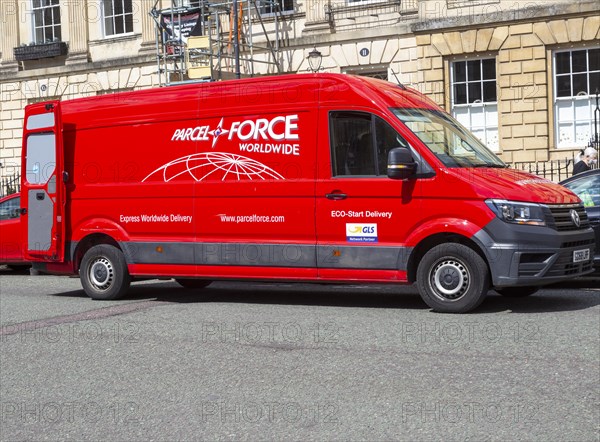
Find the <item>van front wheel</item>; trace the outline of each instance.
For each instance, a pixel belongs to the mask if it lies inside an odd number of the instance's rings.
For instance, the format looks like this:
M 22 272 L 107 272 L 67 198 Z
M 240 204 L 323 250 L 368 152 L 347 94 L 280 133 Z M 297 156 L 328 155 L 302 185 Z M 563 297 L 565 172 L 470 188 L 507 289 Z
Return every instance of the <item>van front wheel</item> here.
M 85 254 L 82 260 L 79 272 L 82 285 L 87 295 L 93 299 L 102 300 L 111 300 L 119 298 L 126 292 L 129 287 L 131 280 L 123 253 L 117 248 L 111 245 L 104 244 L 91 247 Z
M 489 273 L 487 265 L 482 257 L 472 249 L 464 245 L 456 243 L 446 243 L 434 247 L 424 255 L 417 269 L 417 282 L 421 296 L 428 306 L 438 312 L 461 313 L 467 312 L 475 308 L 483 301 L 489 289 Z

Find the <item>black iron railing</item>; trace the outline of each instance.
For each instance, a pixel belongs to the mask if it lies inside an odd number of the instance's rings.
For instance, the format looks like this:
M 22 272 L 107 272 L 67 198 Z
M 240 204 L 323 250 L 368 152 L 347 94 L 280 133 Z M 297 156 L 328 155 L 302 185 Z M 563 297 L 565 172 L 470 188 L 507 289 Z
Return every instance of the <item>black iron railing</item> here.
M 20 174 L 16 173 L 13 177 L 6 177 L 0 178 L 0 198 L 20 191 Z
M 574 162 L 574 159 L 565 158 L 565 159 L 546 161 L 538 161 L 508 163 L 510 168 L 523 171 L 534 174 L 552 181 L 557 182 L 561 181 L 571 176 Z M 591 165 L 592 168 L 596 168 L 598 165 Z
M 594 147 L 598 151 L 600 147 L 600 133 L 599 135 L 600 130 L 599 126 L 600 122 L 600 91 L 596 88 L 595 98 L 596 106 L 593 112 L 594 129 L 594 133 L 590 140 L 588 147 Z

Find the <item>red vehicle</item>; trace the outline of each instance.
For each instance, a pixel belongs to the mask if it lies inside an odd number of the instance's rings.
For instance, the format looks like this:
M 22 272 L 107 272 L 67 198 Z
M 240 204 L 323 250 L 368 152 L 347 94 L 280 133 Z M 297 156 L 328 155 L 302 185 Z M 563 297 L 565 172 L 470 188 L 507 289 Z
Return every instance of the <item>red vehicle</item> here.
M 465 312 L 477 307 L 492 287 L 504 294 L 518 296 L 530 294 L 540 286 L 591 272 L 594 240 L 581 200 L 567 189 L 535 176 L 512 170 L 441 109 L 418 92 L 381 80 L 332 74 L 273 77 L 188 85 L 66 101 L 33 104 L 26 107 L 23 149 L 23 220 L 26 224 L 25 253 L 39 272 L 79 274 L 87 295 L 97 299 L 115 299 L 122 295 L 134 278 L 173 277 L 185 287 L 202 287 L 214 280 L 240 279 L 282 281 L 416 283 L 425 302 L 436 311 Z
M 0 265 L 5 265 L 14 270 L 21 270 L 29 267 L 29 263 L 23 259 L 21 239 L 22 238 L 20 212 L 20 194 L 16 193 L 0 198 Z

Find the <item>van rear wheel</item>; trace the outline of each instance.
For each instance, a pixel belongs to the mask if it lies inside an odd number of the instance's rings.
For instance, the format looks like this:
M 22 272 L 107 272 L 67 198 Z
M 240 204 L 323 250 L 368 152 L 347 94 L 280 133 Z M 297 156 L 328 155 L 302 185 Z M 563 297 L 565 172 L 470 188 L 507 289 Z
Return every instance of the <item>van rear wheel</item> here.
M 456 243 L 446 243 L 434 247 L 425 254 L 418 266 L 417 273 L 417 282 L 421 296 L 428 306 L 437 312 L 463 313 L 474 309 L 483 301 L 489 289 L 489 273 L 487 265 L 483 258 L 472 249 L 464 245 Z
M 123 295 L 129 287 L 131 280 L 123 253 L 116 247 L 106 244 L 91 247 L 85 254 L 82 260 L 79 272 L 82 285 L 86 293 L 90 298 L 100 300 L 112 300 L 117 299 Z

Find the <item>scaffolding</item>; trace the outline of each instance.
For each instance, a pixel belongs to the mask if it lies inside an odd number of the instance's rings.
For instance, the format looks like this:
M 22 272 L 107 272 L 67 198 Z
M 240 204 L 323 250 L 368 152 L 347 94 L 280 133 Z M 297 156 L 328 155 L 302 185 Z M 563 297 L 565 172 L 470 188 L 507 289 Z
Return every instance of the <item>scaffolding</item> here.
M 171 8 L 157 9 L 160 0 L 156 1 L 150 13 L 154 20 L 156 31 L 157 72 L 161 86 L 200 81 L 213 81 L 277 73 L 281 73 L 280 56 L 280 48 L 287 43 L 282 37 L 282 30 L 285 24 L 285 17 L 282 13 L 279 0 L 221 0 L 217 2 L 211 2 L 207 0 L 171 0 Z

